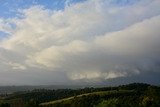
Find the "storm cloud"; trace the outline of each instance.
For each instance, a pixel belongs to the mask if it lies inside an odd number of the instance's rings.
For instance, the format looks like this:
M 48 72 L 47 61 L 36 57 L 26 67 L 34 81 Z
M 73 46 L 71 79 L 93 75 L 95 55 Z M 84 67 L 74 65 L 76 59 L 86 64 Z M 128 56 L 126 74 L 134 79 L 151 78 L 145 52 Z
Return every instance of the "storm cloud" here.
M 160 0 L 136 0 L 133 2 L 122 0 L 119 2 L 116 0 L 89 0 L 73 4 L 67 4 L 64 10 L 56 10 L 48 9 L 40 5 L 35 5 L 19 11 L 20 17 L 16 17 L 8 19 L 0 18 L 0 30 L 9 35 L 5 38 L 1 39 L 0 44 L 0 84 L 67 84 L 76 82 L 93 83 L 107 82 L 113 79 L 125 78 L 125 81 L 132 81 L 137 80 L 140 82 L 146 82 L 150 81 L 154 83 L 159 83 L 160 69 L 160 6 Z

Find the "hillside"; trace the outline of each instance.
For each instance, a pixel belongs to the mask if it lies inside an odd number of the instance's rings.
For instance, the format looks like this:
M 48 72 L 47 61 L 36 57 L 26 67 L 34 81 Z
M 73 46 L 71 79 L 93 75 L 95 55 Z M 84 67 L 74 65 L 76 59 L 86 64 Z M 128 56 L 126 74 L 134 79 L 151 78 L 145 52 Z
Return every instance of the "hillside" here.
M 111 87 L 93 88 L 73 89 L 66 89 L 50 90 L 42 89 L 30 91 L 18 92 L 11 94 L 4 96 L 6 97 L 1 97 L 0 104 L 1 102 L 0 107 L 159 107 L 160 105 L 160 87 L 156 86 L 148 85 L 150 84 L 132 83 L 134 84 L 123 85 L 115 87 Z
M 130 90 L 124 90 L 116 91 L 118 90 L 115 90 L 111 91 L 103 91 L 88 93 L 75 96 L 62 99 L 48 102 L 42 103 L 41 102 L 40 106 L 44 106 L 53 105 L 51 106 L 57 105 L 63 103 L 69 103 L 67 102 L 71 103 L 71 102 L 76 99 L 80 99 L 84 97 L 88 97 L 99 96 L 101 98 L 107 96 L 114 95 L 115 93 L 118 94 L 122 94 L 126 93 L 124 94 L 129 93 L 127 94 L 131 93 L 130 94 L 134 91 Z

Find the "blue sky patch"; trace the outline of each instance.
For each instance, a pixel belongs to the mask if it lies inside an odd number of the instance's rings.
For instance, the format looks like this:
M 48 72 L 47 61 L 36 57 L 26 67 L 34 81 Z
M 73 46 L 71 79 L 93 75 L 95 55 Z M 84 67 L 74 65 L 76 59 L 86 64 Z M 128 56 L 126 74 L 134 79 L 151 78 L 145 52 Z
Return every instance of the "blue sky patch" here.
M 0 17 L 7 18 L 9 18 L 14 17 L 18 15 L 17 11 L 19 10 L 17 9 L 21 9 L 28 8 L 34 5 L 41 5 L 45 7 L 46 8 L 54 10 L 59 10 L 64 9 L 65 6 L 67 2 L 70 3 L 74 3 L 86 1 L 87 0 L 0 0 Z

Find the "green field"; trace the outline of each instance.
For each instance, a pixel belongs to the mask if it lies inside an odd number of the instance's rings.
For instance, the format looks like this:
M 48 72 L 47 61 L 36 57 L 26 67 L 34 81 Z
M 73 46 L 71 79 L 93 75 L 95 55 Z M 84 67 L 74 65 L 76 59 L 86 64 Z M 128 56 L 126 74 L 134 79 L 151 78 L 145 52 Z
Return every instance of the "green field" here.
M 68 102 L 75 99 L 76 98 L 78 98 L 86 96 L 86 97 L 89 96 L 97 95 L 101 97 L 112 94 L 119 93 L 125 93 L 129 92 L 128 93 L 133 91 L 131 90 L 124 90 L 118 91 L 112 90 L 114 91 L 104 91 L 89 93 L 83 94 L 75 96 L 62 99 L 58 100 L 51 101 L 49 102 L 42 103 L 39 105 L 43 106 L 55 104 L 63 102 L 66 102 L 64 101 Z

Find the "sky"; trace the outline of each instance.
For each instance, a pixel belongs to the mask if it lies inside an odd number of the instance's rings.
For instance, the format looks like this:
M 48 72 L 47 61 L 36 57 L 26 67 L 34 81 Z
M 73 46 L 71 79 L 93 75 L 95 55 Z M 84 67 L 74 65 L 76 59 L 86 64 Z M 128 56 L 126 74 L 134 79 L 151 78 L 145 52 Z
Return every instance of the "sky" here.
M 107 85 L 122 84 L 133 82 L 141 82 L 153 84 L 160 84 L 160 29 L 160 0 L 0 0 L 0 85 L 73 85 L 96 84 L 103 84 Z

